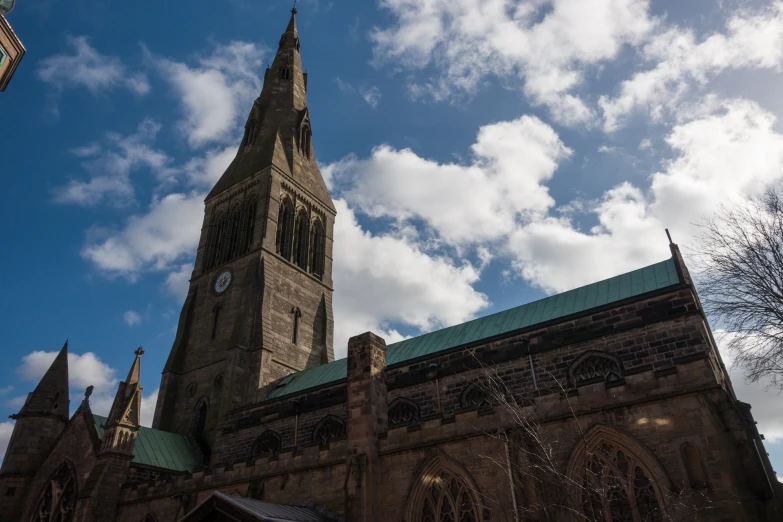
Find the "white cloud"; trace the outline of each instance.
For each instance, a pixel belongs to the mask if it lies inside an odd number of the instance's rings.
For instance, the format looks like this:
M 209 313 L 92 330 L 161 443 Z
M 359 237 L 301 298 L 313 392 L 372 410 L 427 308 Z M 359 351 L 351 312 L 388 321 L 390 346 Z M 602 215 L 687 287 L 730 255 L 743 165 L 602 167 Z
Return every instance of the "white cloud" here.
M 542 216 L 519 228 L 510 236 L 509 248 L 515 258 L 515 267 L 530 282 L 549 291 L 561 291 L 640 267 L 669 257 L 663 228 L 669 228 L 678 242 L 686 244 L 697 233 L 695 224 L 712 213 L 719 203 L 729 203 L 741 195 L 757 195 L 766 185 L 783 178 L 783 136 L 774 130 L 775 118 L 755 103 L 744 100 L 725 101 L 716 112 L 674 127 L 665 140 L 675 154 L 663 170 L 652 175 L 648 192 L 626 182 L 605 192 L 600 202 L 592 210 L 599 223 L 588 231 L 578 230 L 568 217 Z
M 59 92 L 68 88 L 84 87 L 94 94 L 118 88 L 126 88 L 139 95 L 143 95 L 149 92 L 150 88 L 146 76 L 142 73 L 131 73 L 119 58 L 101 54 L 90 45 L 87 37 L 83 36 L 76 37 L 67 36 L 67 44 L 72 50 L 74 54 L 59 54 L 44 59 L 38 64 L 37 75 L 41 80 L 54 86 Z
M 657 24 L 648 14 L 648 0 L 545 0 L 523 1 L 495 0 L 383 0 L 380 5 L 391 12 L 395 21 L 389 28 L 375 28 L 372 34 L 376 62 L 401 64 L 410 68 L 423 70 L 431 64 L 437 68 L 438 76 L 412 84 L 411 91 L 414 96 L 426 94 L 437 100 L 447 100 L 473 94 L 493 75 L 505 80 L 507 85 L 515 85 L 521 80 L 523 89 L 533 102 L 548 106 L 554 118 L 566 124 L 590 122 L 594 117 L 593 111 L 572 92 L 582 84 L 587 70 L 616 57 L 625 44 L 638 45 Z
M 338 358 L 346 354 L 348 338 L 366 331 L 373 331 L 384 337 L 387 343 L 401 340 L 403 336 L 388 323 L 403 323 L 425 331 L 466 321 L 488 305 L 488 298 L 471 287 L 479 278 L 479 271 L 468 263 L 456 264 L 449 258 L 429 256 L 408 240 L 388 235 L 373 235 L 360 227 L 352 211 L 342 199 L 334 201 L 339 215 L 335 225 L 334 277 L 335 287 L 341 289 L 334 295 L 335 333 L 335 351 Z
M 117 231 L 94 230 L 82 250 L 82 256 L 108 275 L 122 275 L 133 281 L 143 271 L 164 271 L 173 268 L 175 264 L 194 255 L 198 243 L 204 208 L 202 193 L 173 193 L 161 198 L 154 199 L 149 212 L 129 218 L 123 228 Z
M 342 194 L 351 205 L 373 217 L 390 216 L 402 222 L 414 218 L 424 219 L 446 241 L 453 244 L 474 243 L 496 239 L 510 234 L 520 213 L 543 212 L 554 203 L 543 183 L 551 177 L 559 162 L 569 156 L 571 151 L 565 147 L 551 127 L 534 117 L 524 116 L 516 120 L 492 124 L 482 127 L 472 148 L 474 158 L 468 165 L 439 163 L 419 157 L 409 149 L 397 150 L 385 145 L 376 147 L 368 160 L 361 160 L 351 157 L 326 167 L 323 172 L 332 186 L 344 187 Z
M 206 151 L 204 157 L 191 159 L 184 167 L 188 180 L 191 185 L 205 189 L 211 189 L 223 174 L 231 162 L 237 155 L 237 146 L 233 144 L 225 147 Z
M 163 152 L 152 147 L 154 141 L 161 128 L 160 124 L 150 119 L 145 119 L 139 125 L 135 133 L 125 136 L 113 132 L 107 133 L 105 147 L 95 143 L 71 150 L 71 154 L 84 159 L 83 166 L 93 176 L 87 181 L 72 179 L 66 186 L 55 188 L 54 195 L 56 201 L 62 203 L 73 203 L 85 206 L 93 206 L 105 202 L 120 206 L 134 202 L 134 189 L 129 175 L 134 171 L 143 168 L 149 168 L 160 182 L 170 181 L 178 172 L 170 166 L 171 158 Z
M 15 422 L 10 421 L 0 422 L 0 454 L 4 458 L 6 450 L 12 434 Z M 1 458 L 0 462 L 2 462 Z
M 151 427 L 154 416 L 155 409 L 158 397 L 159 391 L 160 390 L 156 389 L 149 394 L 145 396 L 143 394 L 142 399 L 141 411 L 140 413 L 141 417 L 140 422 L 142 426 Z
M 364 87 L 360 88 L 360 93 L 365 102 L 369 104 L 373 109 L 377 107 L 380 102 L 381 98 L 381 92 L 379 88 L 374 86 Z
M 221 142 L 234 137 L 238 120 L 242 117 L 260 91 L 262 83 L 258 73 L 263 70 L 263 59 L 267 50 L 251 43 L 235 41 L 227 45 L 218 45 L 210 56 L 201 60 L 196 67 L 164 58 L 154 58 L 157 67 L 179 96 L 183 114 L 179 127 L 192 147 L 198 147 L 211 142 Z
M 614 99 L 603 95 L 599 101 L 603 113 L 605 131 L 613 131 L 621 127 L 627 115 L 638 110 L 645 110 L 654 120 L 659 119 L 669 110 L 678 107 L 694 85 L 705 86 L 710 78 L 726 70 L 745 68 L 780 70 L 783 57 L 783 2 L 777 1 L 757 12 L 739 11 L 728 20 L 726 34 L 713 33 L 699 42 L 694 30 L 690 29 L 671 28 L 656 35 L 643 49 L 642 55 L 645 60 L 654 64 L 652 68 L 637 73 L 622 83 L 619 94 Z
M 192 263 L 184 263 L 177 269 L 168 274 L 165 282 L 166 290 L 179 301 L 184 303 L 189 287 L 190 279 L 194 267 Z
M 128 326 L 131 327 L 138 325 L 142 322 L 142 318 L 140 314 L 133 310 L 127 310 L 123 315 L 123 319 Z

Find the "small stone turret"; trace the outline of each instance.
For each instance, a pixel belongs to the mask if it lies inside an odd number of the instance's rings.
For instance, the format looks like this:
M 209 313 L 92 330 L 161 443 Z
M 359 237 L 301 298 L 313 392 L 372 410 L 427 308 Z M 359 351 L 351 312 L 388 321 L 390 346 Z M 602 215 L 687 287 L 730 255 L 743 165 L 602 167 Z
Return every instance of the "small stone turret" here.
M 135 352 L 135 358 L 126 380 L 120 383 L 107 419 L 96 462 L 80 498 L 77 520 L 104 521 L 112 521 L 116 519 L 116 511 L 121 492 L 121 488 L 127 477 L 130 463 L 133 458 L 136 435 L 140 428 L 140 414 L 142 391 L 140 384 L 140 359 L 144 352 L 140 346 Z
M 68 345 L 67 340 L 33 392 L 29 394 L 20 412 L 10 416 L 16 423 L 0 471 L 0 521 L 14 521 L 19 520 L 31 482 L 51 450 L 52 446 L 67 424 L 69 411 L 68 364 Z

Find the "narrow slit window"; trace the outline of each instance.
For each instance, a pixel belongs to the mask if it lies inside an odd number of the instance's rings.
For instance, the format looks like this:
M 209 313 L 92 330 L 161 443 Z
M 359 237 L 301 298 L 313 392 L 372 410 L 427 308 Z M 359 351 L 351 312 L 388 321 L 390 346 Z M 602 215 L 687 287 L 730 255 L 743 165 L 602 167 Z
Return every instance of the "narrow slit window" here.
M 213 313 L 213 322 L 211 335 L 211 339 L 214 340 L 216 337 L 219 321 L 220 310 L 221 306 L 215 306 Z
M 300 309 L 296 308 L 292 311 L 293 315 L 293 327 L 292 342 L 297 345 L 298 339 L 298 333 L 301 314 Z

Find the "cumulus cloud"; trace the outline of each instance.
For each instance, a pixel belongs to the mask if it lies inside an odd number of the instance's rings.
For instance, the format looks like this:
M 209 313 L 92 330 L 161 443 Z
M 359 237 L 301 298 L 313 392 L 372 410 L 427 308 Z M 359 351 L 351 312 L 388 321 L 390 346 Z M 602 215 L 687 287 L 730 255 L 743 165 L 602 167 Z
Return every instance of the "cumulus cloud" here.
M 346 355 L 348 337 L 372 330 L 385 338 L 388 344 L 404 338 L 391 324 L 404 324 L 425 331 L 466 321 L 489 304 L 487 297 L 471 286 L 480 279 L 479 270 L 467 262 L 456 263 L 449 258 L 427 255 L 415 244 L 406 239 L 386 234 L 374 235 L 360 227 L 353 212 L 344 201 L 339 199 L 334 202 L 338 213 L 335 228 L 333 277 L 338 290 L 334 297 L 335 335 L 334 345 L 337 358 Z
M 199 61 L 198 65 L 192 66 L 165 58 L 153 57 L 153 61 L 179 97 L 183 116 L 178 126 L 192 147 L 197 147 L 213 142 L 221 142 L 234 137 L 238 121 L 250 107 L 253 100 L 260 92 L 262 81 L 258 74 L 263 70 L 263 60 L 267 50 L 252 43 L 235 41 L 225 45 L 218 45 L 209 56 Z
M 373 109 L 377 107 L 380 102 L 381 98 L 381 92 L 379 88 L 374 86 L 370 86 L 368 87 L 363 87 L 360 89 L 360 93 L 365 102 L 373 108 Z
M 693 29 L 672 28 L 655 35 L 642 49 L 642 58 L 655 66 L 637 73 L 621 84 L 619 94 L 613 98 L 602 96 L 599 101 L 603 114 L 605 131 L 614 131 L 621 127 L 626 117 L 634 111 L 645 110 L 654 120 L 662 118 L 666 111 L 679 106 L 693 86 L 704 86 L 714 76 L 724 71 L 746 68 L 780 70 L 783 57 L 783 2 L 778 1 L 755 12 L 741 11 L 736 13 L 728 20 L 725 33 L 714 32 L 700 41 Z
M 142 322 L 142 318 L 140 314 L 133 310 L 127 310 L 123 315 L 123 319 L 127 326 L 132 327 L 138 325 Z
M 375 147 L 370 158 L 365 160 L 349 157 L 326 167 L 324 171 L 332 186 L 337 186 L 346 200 L 357 209 L 373 217 L 391 217 L 403 223 L 417 217 L 422 219 L 446 241 L 455 245 L 493 240 L 511 233 L 520 213 L 544 211 L 554 203 L 543 183 L 551 177 L 560 162 L 571 154 L 551 127 L 535 117 L 524 116 L 516 120 L 496 123 L 482 127 L 472 148 L 474 159 L 467 164 L 441 163 L 421 158 L 409 149 L 397 150 L 387 146 Z
M 38 64 L 37 75 L 41 80 L 53 86 L 59 91 L 71 88 L 83 87 L 88 89 L 93 95 L 114 89 L 121 88 L 127 89 L 139 95 L 143 95 L 149 92 L 150 87 L 145 74 L 130 72 L 119 58 L 102 54 L 90 45 L 88 38 L 84 36 L 68 36 L 66 40 L 67 46 L 72 50 L 71 54 L 59 54 L 45 58 Z
M 109 275 L 122 275 L 133 281 L 143 271 L 165 271 L 182 258 L 194 256 L 200 234 L 200 224 L 203 220 L 203 194 L 193 193 L 189 194 L 173 193 L 161 198 L 154 200 L 148 213 L 131 217 L 120 230 L 110 231 L 95 229 L 81 253 L 84 258 L 92 262 L 95 266 Z
M 562 291 L 642 266 L 669 257 L 662 231 L 669 227 L 677 240 L 687 243 L 697 232 L 696 225 L 722 203 L 730 203 L 743 195 L 756 195 L 768 184 L 783 177 L 783 136 L 774 130 L 775 117 L 755 103 L 745 100 L 730 100 L 722 103 L 715 112 L 674 127 L 665 140 L 673 152 L 673 158 L 664 164 L 664 169 L 652 175 L 649 190 L 644 190 L 626 182 L 606 191 L 598 204 L 590 210 L 599 223 L 588 230 L 579 230 L 568 216 L 544 215 L 517 229 L 510 237 L 508 247 L 514 257 L 515 268 L 530 282 L 549 291 Z
M 394 22 L 388 27 L 375 29 L 372 34 L 376 64 L 393 63 L 416 69 L 435 65 L 436 75 L 425 81 L 410 85 L 413 96 L 427 95 L 436 100 L 449 100 L 476 93 L 489 76 L 497 76 L 513 86 L 521 80 L 523 90 L 534 103 L 548 106 L 554 118 L 566 124 L 589 123 L 594 117 L 593 111 L 573 91 L 583 83 L 587 70 L 616 57 L 625 44 L 639 45 L 657 24 L 648 13 L 648 0 L 548 0 L 538 1 L 480 0 L 383 0 L 380 5 L 391 13 Z
M 184 302 L 186 296 L 189 288 L 190 279 L 194 267 L 192 263 L 184 263 L 177 269 L 169 273 L 166 278 L 165 284 L 167 291 L 179 301 Z
M 155 139 L 161 128 L 160 124 L 150 119 L 145 119 L 139 125 L 135 133 L 125 136 L 115 132 L 107 133 L 104 144 L 94 143 L 70 150 L 72 154 L 83 159 L 82 167 L 92 175 L 88 180 L 71 179 L 67 185 L 55 189 L 54 194 L 55 201 L 90 206 L 105 203 L 121 206 L 127 205 L 135 201 L 134 189 L 130 176 L 132 172 L 144 168 L 150 169 L 159 181 L 166 182 L 176 176 L 177 170 L 171 166 L 171 158 L 165 153 L 153 147 Z

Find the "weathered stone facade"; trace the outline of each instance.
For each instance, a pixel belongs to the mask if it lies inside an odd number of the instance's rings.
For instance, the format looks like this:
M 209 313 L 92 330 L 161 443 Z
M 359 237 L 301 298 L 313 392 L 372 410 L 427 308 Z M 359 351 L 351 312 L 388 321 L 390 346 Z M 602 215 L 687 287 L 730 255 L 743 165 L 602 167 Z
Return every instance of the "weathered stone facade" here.
M 334 208 L 311 155 L 310 124 L 294 16 L 252 112 L 238 156 L 208 198 L 196 264 L 171 355 L 164 370 L 154 429 L 140 428 L 129 397 L 136 397 L 140 351 L 100 434 L 86 399 L 69 421 L 61 415 L 52 429 L 41 427 L 44 438 L 33 439 L 36 428 L 20 416 L 0 477 L 1 520 L 56 520 L 39 516 L 45 498 L 62 504 L 58 491 L 77 491 L 63 520 L 176 521 L 191 513 L 187 520 L 266 520 L 252 515 L 209 515 L 216 491 L 266 505 L 306 506 L 322 520 L 409 522 L 555 520 L 663 520 L 762 521 L 783 519 L 781 492 L 747 405 L 736 399 L 686 267 L 675 244 L 669 261 L 520 308 L 510 314 L 485 318 L 418 338 L 415 351 L 366 333 L 350 339 L 347 360 L 332 361 L 331 257 Z M 204 465 L 190 466 L 172 452 L 167 460 L 140 446 L 164 438 L 185 452 L 197 450 Z M 46 406 L 52 395 L 43 383 L 31 396 Z M 1 496 L 11 486 L 21 494 Z M 230 254 L 220 254 L 223 244 L 230 245 Z

